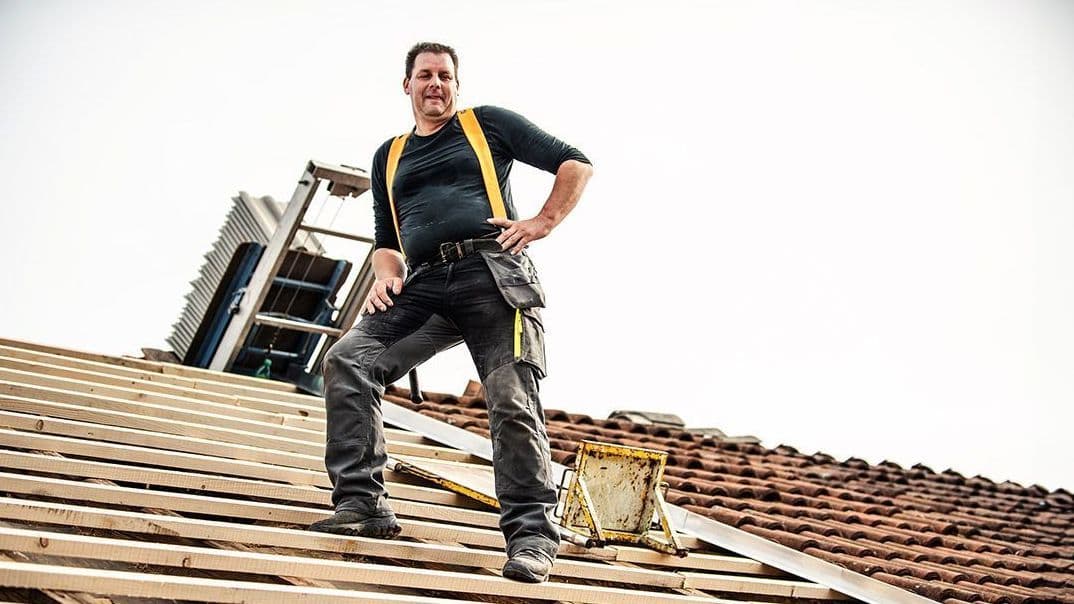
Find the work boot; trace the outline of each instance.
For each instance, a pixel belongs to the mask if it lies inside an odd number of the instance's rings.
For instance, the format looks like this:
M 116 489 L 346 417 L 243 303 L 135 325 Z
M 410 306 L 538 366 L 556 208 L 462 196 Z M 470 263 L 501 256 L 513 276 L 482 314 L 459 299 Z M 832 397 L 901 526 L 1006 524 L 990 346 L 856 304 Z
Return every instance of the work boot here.
M 308 528 L 313 531 L 356 536 L 388 539 L 392 539 L 400 533 L 401 529 L 392 510 L 381 510 L 371 513 L 365 513 L 353 510 L 342 510 L 336 512 L 331 517 L 312 523 Z
M 544 552 L 534 549 L 522 549 L 513 555 L 505 564 L 502 571 L 503 577 L 522 582 L 533 583 L 540 583 L 547 580 L 554 561 Z

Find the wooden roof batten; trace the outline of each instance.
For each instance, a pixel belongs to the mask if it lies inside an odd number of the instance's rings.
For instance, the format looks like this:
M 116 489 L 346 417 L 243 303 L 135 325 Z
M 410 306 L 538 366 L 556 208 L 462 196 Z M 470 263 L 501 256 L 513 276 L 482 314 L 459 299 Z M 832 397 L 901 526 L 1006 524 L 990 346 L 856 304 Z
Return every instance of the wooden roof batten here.
M 13 496 L 0 498 L 0 549 L 90 560 L 108 553 L 107 560 L 155 560 L 149 565 L 185 567 L 210 573 L 226 569 L 245 574 L 283 578 L 298 562 L 243 547 L 276 548 L 489 569 L 503 564 L 503 542 L 493 513 L 458 506 L 466 503 L 447 491 L 401 482 L 403 476 L 387 474 L 407 539 L 389 542 L 323 534 L 262 524 L 304 525 L 327 515 L 327 479 L 315 438 L 323 441 L 323 414 L 314 413 L 320 400 L 283 391 L 259 381 L 135 359 L 122 359 L 0 339 L 0 490 Z M 0 586 L 107 593 L 132 597 L 198 599 L 206 601 L 299 601 L 303 594 L 318 594 L 317 601 L 455 601 L 414 595 L 414 590 L 436 578 L 450 585 L 427 585 L 438 593 L 581 602 L 728 602 L 701 590 L 736 594 L 736 598 L 773 597 L 781 601 L 843 598 L 823 585 L 770 577 L 775 571 L 751 560 L 698 552 L 683 560 L 638 548 L 618 547 L 587 551 L 565 544 L 553 573 L 557 581 L 535 587 L 511 582 L 491 574 L 455 573 L 383 565 L 350 571 L 332 561 L 300 558 L 302 573 L 288 585 L 93 570 L 0 560 Z M 434 439 L 389 429 L 389 451 L 463 464 L 485 459 L 470 452 L 435 445 Z M 143 541 L 107 540 L 113 532 L 163 536 L 212 544 L 216 549 L 198 548 L 188 551 Z M 278 420 L 249 411 L 251 399 L 267 407 L 275 399 L 305 408 L 279 408 Z M 584 581 L 604 581 L 635 586 L 635 590 L 561 582 L 563 578 Z M 91 531 L 87 536 L 48 532 L 42 524 Z M 358 592 L 318 588 L 334 581 L 362 586 Z M 144 383 L 166 383 L 174 388 L 141 388 Z M 375 593 L 380 582 L 400 593 Z M 130 385 L 102 376 L 122 374 Z M 471 435 L 491 451 L 487 439 Z M 88 501 L 90 506 L 55 502 Z M 31 472 L 76 479 L 41 477 Z M 205 514 L 228 520 L 203 520 Z M 130 403 L 142 404 L 143 416 Z

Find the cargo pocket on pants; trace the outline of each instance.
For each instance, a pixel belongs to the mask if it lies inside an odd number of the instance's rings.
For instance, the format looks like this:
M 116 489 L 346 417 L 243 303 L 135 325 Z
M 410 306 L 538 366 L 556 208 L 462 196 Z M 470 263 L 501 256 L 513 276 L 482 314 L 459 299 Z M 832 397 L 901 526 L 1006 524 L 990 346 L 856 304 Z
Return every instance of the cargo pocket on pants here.
M 524 254 L 513 255 L 508 252 L 501 252 L 484 250 L 480 253 L 490 271 L 501 294 L 507 303 L 514 308 L 522 308 L 543 307 L 545 303 L 545 295 L 536 275 L 536 271 L 529 257 Z
M 546 367 L 543 324 L 538 308 L 516 309 L 513 339 L 514 349 L 514 358 L 516 362 L 521 361 L 529 364 L 535 368 L 539 378 L 544 378 L 546 374 Z

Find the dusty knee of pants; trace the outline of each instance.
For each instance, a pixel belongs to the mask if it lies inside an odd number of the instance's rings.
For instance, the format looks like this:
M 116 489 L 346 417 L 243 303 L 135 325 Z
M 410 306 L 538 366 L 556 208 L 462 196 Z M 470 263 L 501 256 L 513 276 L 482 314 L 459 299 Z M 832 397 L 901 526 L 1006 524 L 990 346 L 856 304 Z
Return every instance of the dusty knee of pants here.
M 322 373 L 325 379 L 330 379 L 346 361 L 346 355 L 344 351 L 340 346 L 342 340 L 332 345 L 325 354 L 322 363 Z
M 543 411 L 538 399 L 536 369 L 526 362 L 510 362 L 498 368 L 486 376 L 484 383 L 487 398 L 490 429 L 496 447 L 526 448 L 533 447 L 532 454 L 542 456 L 542 449 L 547 449 L 547 436 Z
M 502 365 L 488 374 L 483 381 L 490 415 L 516 416 L 520 414 L 531 415 L 536 408 L 537 384 L 537 374 L 533 366 L 523 361 L 514 361 Z
M 375 364 L 377 359 L 386 348 L 374 338 L 352 331 L 328 349 L 325 355 L 322 365 L 322 370 L 326 383 L 339 379 L 356 379 L 366 385 L 372 386 L 376 384 L 378 375 Z

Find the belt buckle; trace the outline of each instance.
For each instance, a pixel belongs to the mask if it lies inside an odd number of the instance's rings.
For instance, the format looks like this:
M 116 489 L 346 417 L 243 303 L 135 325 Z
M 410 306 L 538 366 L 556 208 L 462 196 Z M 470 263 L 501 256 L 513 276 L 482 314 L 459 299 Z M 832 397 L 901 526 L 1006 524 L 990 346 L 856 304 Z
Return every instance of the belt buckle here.
M 452 262 L 460 259 L 464 256 L 461 244 L 456 242 L 445 242 L 440 244 L 439 251 L 442 262 Z

